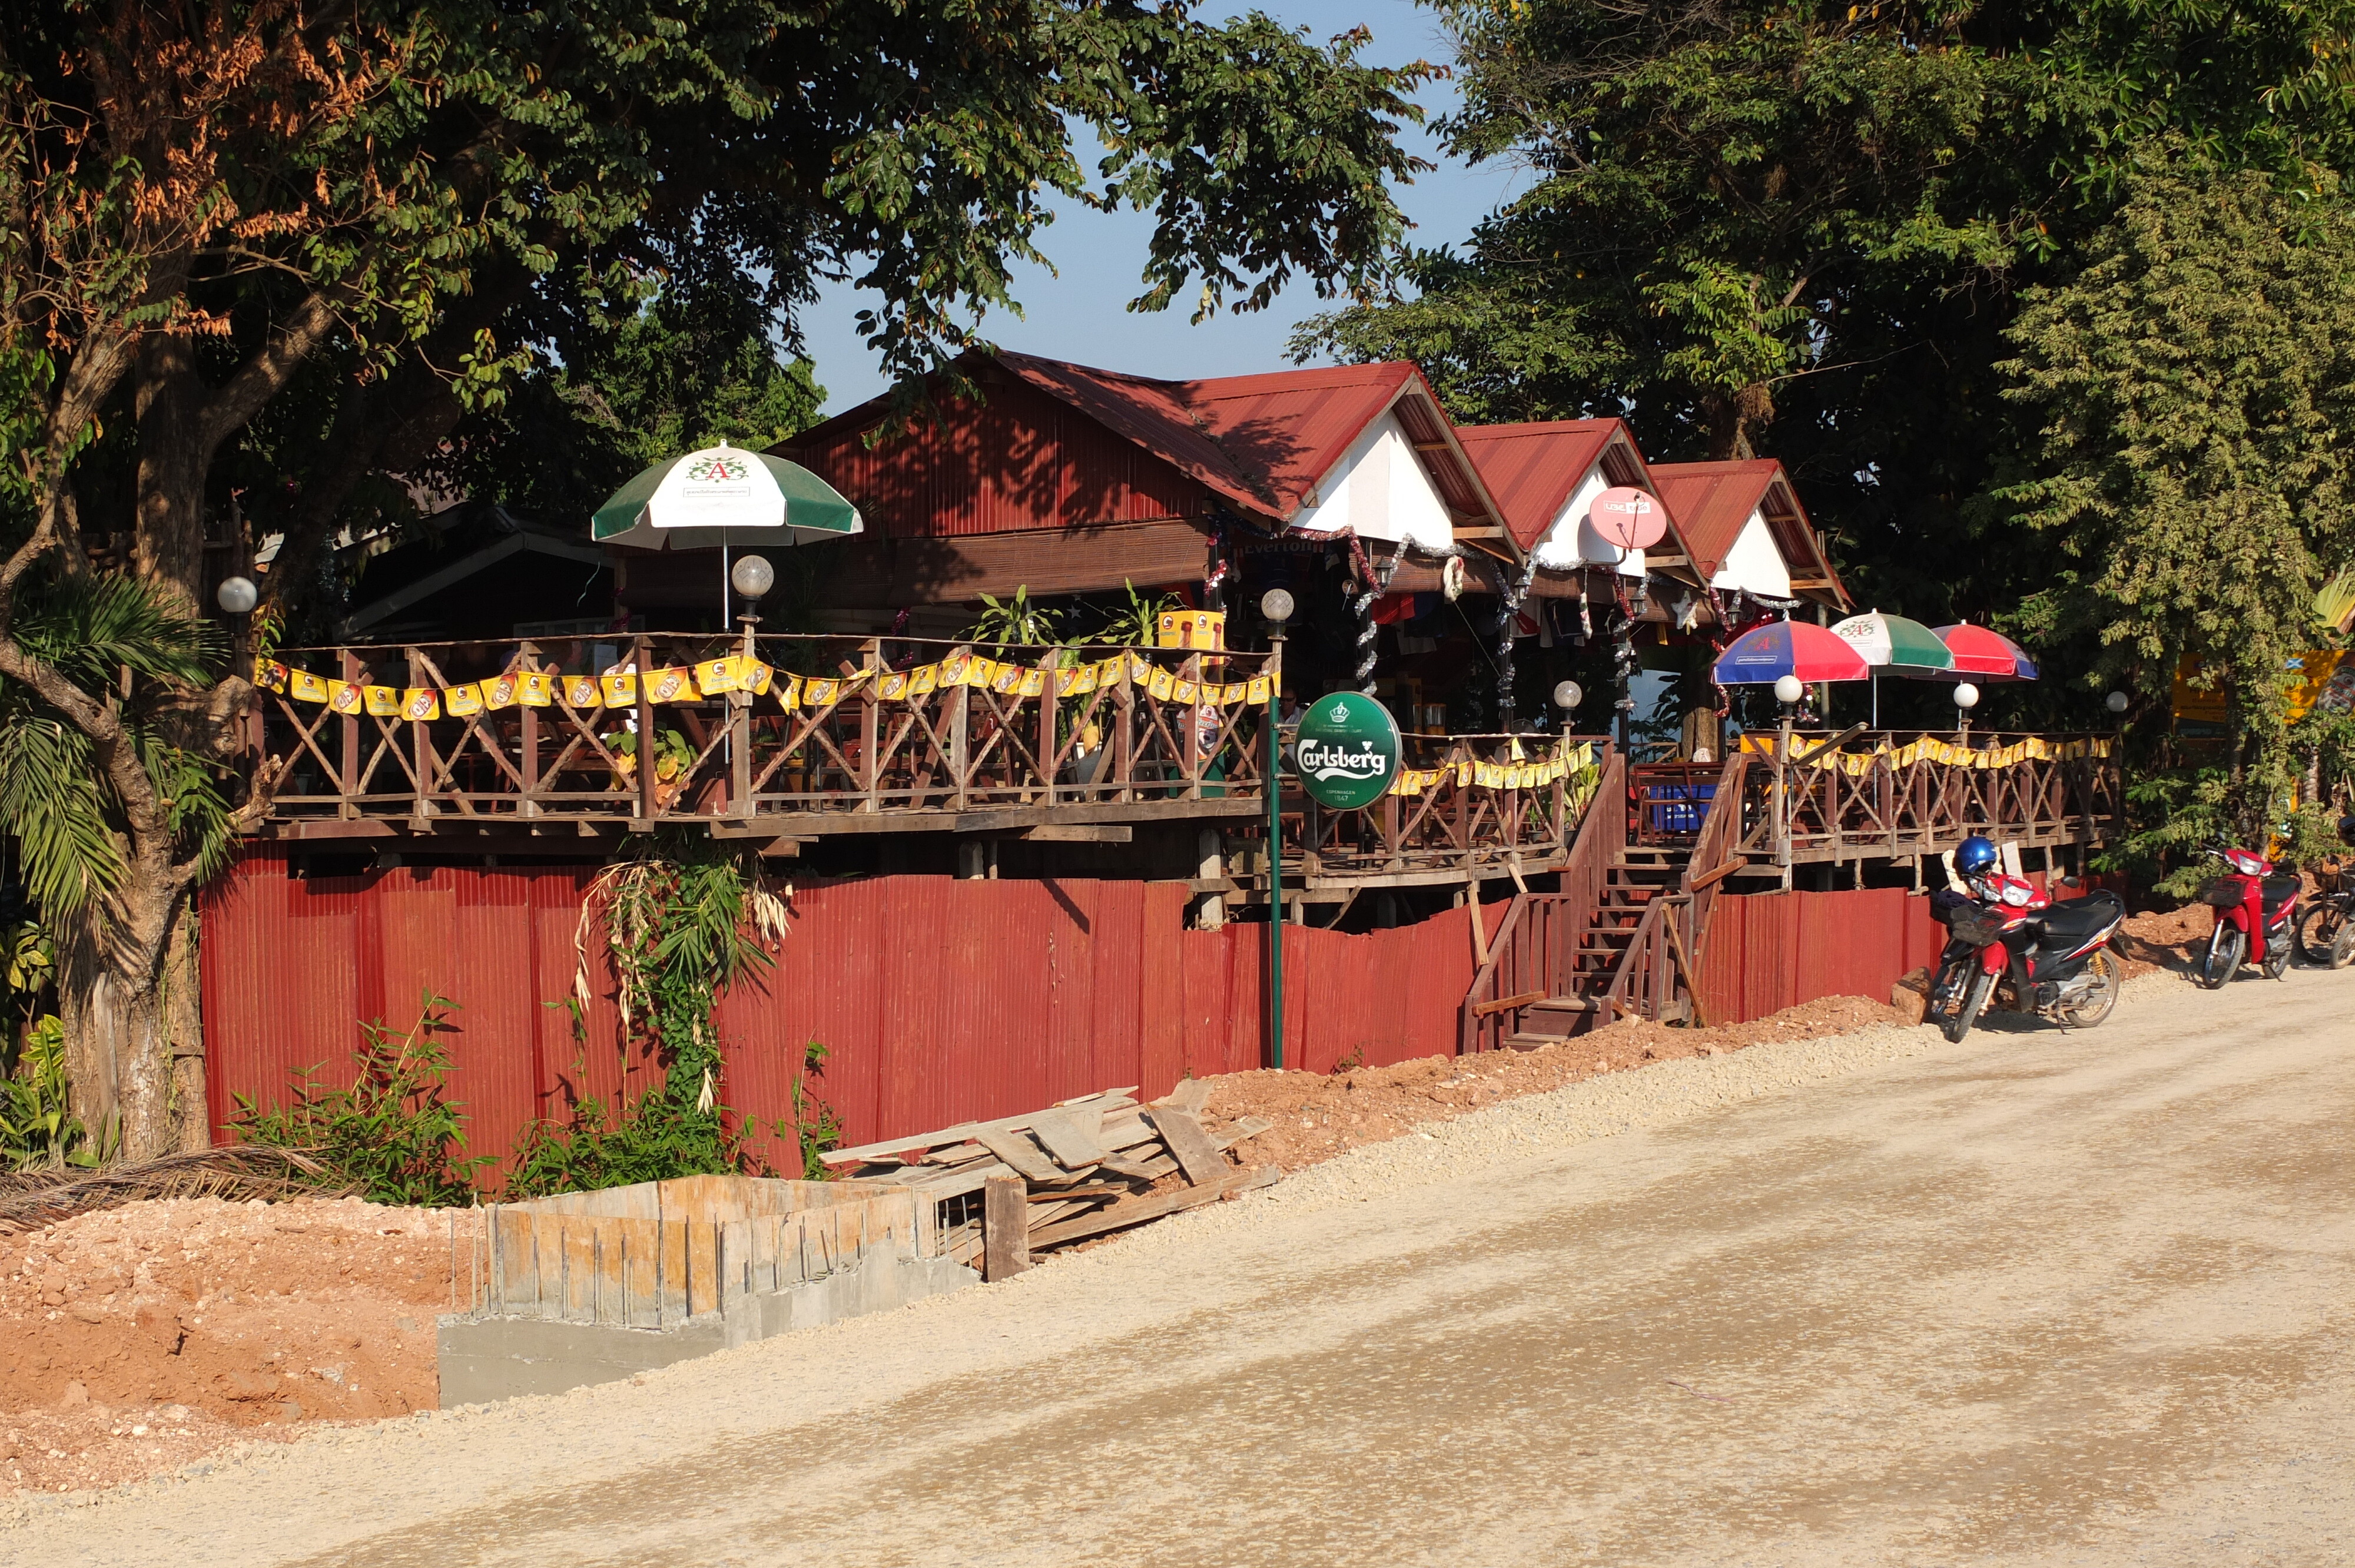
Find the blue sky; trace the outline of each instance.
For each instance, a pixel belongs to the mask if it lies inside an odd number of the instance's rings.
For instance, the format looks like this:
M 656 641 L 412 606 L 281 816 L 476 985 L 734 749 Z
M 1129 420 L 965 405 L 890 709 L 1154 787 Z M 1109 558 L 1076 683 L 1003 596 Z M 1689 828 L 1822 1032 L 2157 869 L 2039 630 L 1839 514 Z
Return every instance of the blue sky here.
M 1306 286 L 1295 285 L 1264 312 L 1188 324 L 1188 303 L 1157 314 L 1128 313 L 1123 305 L 1137 293 L 1151 219 L 1140 214 L 1104 215 L 1065 205 L 1040 244 L 1057 270 L 1019 267 L 1013 289 L 1026 316 L 994 314 L 984 323 L 986 334 L 1005 347 L 1146 375 L 1171 377 L 1248 373 L 1284 366 L 1284 346 L 1296 323 L 1328 307 Z M 1420 58 L 1444 63 L 1450 49 L 1434 14 L 1406 0 L 1273 0 L 1258 7 L 1282 22 L 1307 27 L 1319 40 L 1364 24 L 1373 37 L 1365 58 L 1374 63 L 1398 66 Z M 1520 188 L 1521 171 L 1494 164 L 1475 168 L 1443 158 L 1428 131 L 1412 132 L 1410 147 L 1442 167 L 1399 191 L 1401 207 L 1417 226 L 1412 240 L 1424 246 L 1463 241 L 1480 217 Z M 883 391 L 886 382 L 854 328 L 858 292 L 847 283 L 830 289 L 804 316 L 804 332 L 832 414 Z M 1453 84 L 1439 81 L 1425 88 L 1419 100 L 1434 117 L 1455 106 Z M 1211 2 L 1202 13 L 1214 17 L 1240 9 Z

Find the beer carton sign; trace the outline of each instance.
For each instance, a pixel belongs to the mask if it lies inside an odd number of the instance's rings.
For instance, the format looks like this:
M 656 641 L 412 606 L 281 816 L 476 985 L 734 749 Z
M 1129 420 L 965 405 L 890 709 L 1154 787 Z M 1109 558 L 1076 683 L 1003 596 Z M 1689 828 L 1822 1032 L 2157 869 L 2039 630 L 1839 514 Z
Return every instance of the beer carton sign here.
M 1335 810 L 1354 810 L 1371 805 L 1388 791 L 1397 777 L 1401 747 L 1396 724 L 1384 705 L 1358 693 L 1341 693 L 1317 698 L 1299 722 L 1295 747 L 1295 768 L 1305 791 L 1321 804 Z

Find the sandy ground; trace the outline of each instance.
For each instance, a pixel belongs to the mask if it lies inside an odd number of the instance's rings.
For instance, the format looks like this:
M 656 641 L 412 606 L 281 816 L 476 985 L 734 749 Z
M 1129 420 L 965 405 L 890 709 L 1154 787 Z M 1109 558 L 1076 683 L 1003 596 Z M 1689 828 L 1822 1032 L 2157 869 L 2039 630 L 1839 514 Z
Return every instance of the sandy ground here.
M 2355 1163 L 2346 1157 L 2355 980 L 2297 969 L 2204 994 L 2169 974 L 2137 982 L 2107 1026 L 2066 1035 L 1998 1026 L 1949 1047 L 1928 1029 L 1879 1031 L 1662 1064 L 1476 1110 L 1016 1279 L 565 1396 L 331 1430 L 100 1498 L 18 1500 L 0 1527 L 0 1563 L 187 1564 L 1055 1563 L 2342 1563 L 2355 1554 Z

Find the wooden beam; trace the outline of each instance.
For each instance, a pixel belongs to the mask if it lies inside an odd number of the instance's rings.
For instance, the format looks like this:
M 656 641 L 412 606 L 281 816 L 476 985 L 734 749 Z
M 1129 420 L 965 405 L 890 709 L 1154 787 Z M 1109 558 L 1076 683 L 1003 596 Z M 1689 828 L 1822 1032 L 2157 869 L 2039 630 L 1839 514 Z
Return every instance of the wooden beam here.
M 1020 1176 L 992 1176 L 984 1182 L 984 1280 L 993 1284 L 1027 1271 L 1030 1267 L 1028 1197 L 1027 1188 Z
M 1133 842 L 1134 828 L 1126 824 L 1043 824 L 1022 831 L 1018 836 L 1024 841 L 1046 842 L 1095 842 L 1124 843 Z
M 1548 992 L 1540 991 L 1533 991 L 1475 1004 L 1472 1011 L 1476 1017 L 1486 1017 L 1496 1013 L 1530 1005 L 1546 1000 Z

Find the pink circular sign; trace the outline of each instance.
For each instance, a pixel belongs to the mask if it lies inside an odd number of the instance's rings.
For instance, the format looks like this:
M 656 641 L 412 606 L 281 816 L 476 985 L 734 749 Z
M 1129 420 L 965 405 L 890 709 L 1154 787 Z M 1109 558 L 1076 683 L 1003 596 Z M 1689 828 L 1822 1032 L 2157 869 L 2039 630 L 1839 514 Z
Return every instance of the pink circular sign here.
M 1665 535 L 1668 521 L 1661 502 L 1646 492 L 1633 487 L 1616 486 L 1606 490 L 1591 504 L 1588 520 L 1601 537 L 1623 549 L 1645 549 L 1660 541 Z

